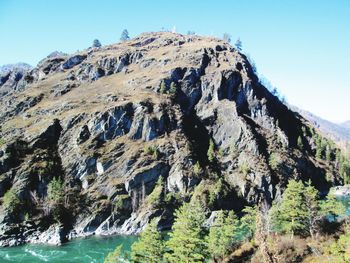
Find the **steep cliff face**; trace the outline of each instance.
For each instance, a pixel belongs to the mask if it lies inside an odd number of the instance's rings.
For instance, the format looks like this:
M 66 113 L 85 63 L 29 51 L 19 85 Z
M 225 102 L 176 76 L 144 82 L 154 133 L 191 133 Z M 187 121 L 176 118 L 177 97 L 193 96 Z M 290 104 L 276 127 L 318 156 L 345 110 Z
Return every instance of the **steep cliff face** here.
M 222 208 L 240 210 L 244 205 L 256 203 L 263 199 L 270 201 L 279 197 L 289 178 L 311 179 L 320 190 L 326 190 L 332 185 L 324 179 L 329 165 L 315 159 L 309 124 L 285 106 L 260 83 L 246 57 L 223 41 L 209 37 L 187 36 L 163 32 L 144 34 L 130 41 L 101 48 L 92 48 L 74 55 L 57 54 L 41 61 L 37 67 L 28 71 L 15 83 L 1 77 L 0 91 L 6 90 L 0 100 L 1 145 L 0 158 L 0 197 L 10 190 L 14 191 L 20 200 L 19 211 L 11 211 L 3 205 L 0 211 L 1 245 L 29 242 L 59 242 L 64 239 L 88 234 L 137 233 L 153 216 L 161 216 L 161 227 L 169 227 L 174 209 L 184 201 L 197 197 L 212 210 Z M 55 178 L 61 178 L 65 189 L 65 211 L 56 221 L 50 208 L 46 206 L 48 185 Z M 297 145 L 298 138 L 302 138 L 302 147 Z M 333 183 L 337 183 L 338 177 L 334 172 Z M 214 158 L 208 158 L 208 149 Z M 61 226 L 52 227 L 57 221 Z

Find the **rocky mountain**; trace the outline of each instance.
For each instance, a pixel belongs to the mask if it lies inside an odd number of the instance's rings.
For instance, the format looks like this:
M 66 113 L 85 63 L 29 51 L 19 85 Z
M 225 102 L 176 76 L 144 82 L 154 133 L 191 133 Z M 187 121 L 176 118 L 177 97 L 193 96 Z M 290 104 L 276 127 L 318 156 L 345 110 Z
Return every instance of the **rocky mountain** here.
M 238 212 L 247 204 L 254 204 L 264 200 L 270 203 L 280 196 L 290 178 L 309 180 L 320 190 L 327 191 L 331 186 L 342 182 L 333 161 L 328 162 L 316 157 L 315 128 L 301 116 L 291 111 L 261 84 L 246 57 L 224 41 L 213 38 L 160 32 L 143 34 L 129 41 L 100 48 L 93 48 L 71 55 L 60 54 L 44 59 L 35 68 L 25 72 L 21 78 L 1 77 L 0 118 L 1 127 L 0 162 L 0 196 L 3 204 L 0 209 L 0 242 L 2 246 L 33 242 L 58 243 L 71 238 L 93 234 L 133 234 L 139 232 L 151 218 L 160 216 L 159 227 L 167 230 L 172 223 L 174 209 L 184 202 L 197 197 L 211 211 L 219 209 L 233 209 Z M 61 183 L 64 189 L 64 196 L 59 196 Z
M 19 63 L 15 64 L 9 64 L 1 66 L 0 67 L 0 85 L 1 87 L 0 96 L 3 94 L 13 90 L 14 89 L 20 89 L 21 86 L 20 81 L 26 73 L 27 72 L 31 70 L 32 68 L 33 67 L 28 64 L 24 63 Z

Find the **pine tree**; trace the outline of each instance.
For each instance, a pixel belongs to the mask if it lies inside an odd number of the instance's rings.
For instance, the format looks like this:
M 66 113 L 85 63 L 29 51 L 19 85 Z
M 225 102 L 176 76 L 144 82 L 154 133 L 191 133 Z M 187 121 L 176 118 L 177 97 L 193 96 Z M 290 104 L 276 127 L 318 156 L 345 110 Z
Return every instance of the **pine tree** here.
M 54 177 L 48 185 L 47 195 L 49 202 L 51 202 L 53 204 L 62 204 L 64 200 L 64 198 L 65 192 L 63 183 L 61 179 L 59 178 Z
M 304 184 L 300 181 L 290 180 L 285 191 L 283 195 L 282 201 L 279 207 L 279 215 L 277 219 L 281 221 L 277 223 L 281 226 L 283 232 L 288 233 L 292 235 L 292 237 L 296 234 L 302 234 L 309 229 L 307 227 L 308 213 L 307 208 L 305 202 L 305 198 L 303 194 L 304 190 Z
M 326 148 L 326 154 L 325 152 L 326 158 L 326 159 L 329 163 L 331 160 L 331 155 L 332 151 L 331 153 L 331 148 L 328 144 Z
M 154 263 L 162 262 L 165 247 L 164 244 L 161 233 L 157 230 L 157 222 L 154 218 L 149 224 L 143 232 L 142 232 L 138 241 L 132 245 L 131 250 L 131 262 L 137 263 L 141 263 L 145 262 Z
M 119 247 L 118 245 L 114 251 L 109 253 L 104 260 L 104 263 L 121 263 L 125 261 L 121 259 L 122 249 L 122 245 L 119 245 Z
M 342 263 L 346 263 L 350 262 L 350 234 L 347 230 L 346 234 L 340 235 L 339 239 L 335 242 L 329 247 L 328 252 L 330 256 L 330 262 Z
M 233 211 L 230 211 L 227 216 L 223 211 L 219 211 L 216 218 L 214 224 L 210 228 L 208 238 L 208 250 L 210 254 L 213 259 L 223 259 L 226 254 L 227 254 L 234 243 L 237 233 L 238 220 L 236 216 Z
M 102 46 L 99 40 L 97 39 L 96 38 L 93 42 L 92 48 L 93 47 L 98 48 Z
M 126 29 L 125 28 L 122 32 L 120 39 L 122 42 L 126 41 L 130 39 L 128 30 Z
M 299 136 L 297 140 L 297 145 L 300 150 L 303 150 L 304 144 L 303 146 L 303 142 L 301 136 Z
M 316 233 L 318 220 L 320 219 L 319 212 L 318 192 L 311 184 L 311 180 L 309 180 L 305 188 L 304 194 L 305 198 L 305 203 L 307 211 L 308 224 L 309 230 L 311 237 L 314 237 L 315 233 Z
M 177 88 L 174 82 L 171 82 L 169 90 L 168 94 L 169 93 L 172 99 L 174 99 L 176 97 L 177 93 Z
M 161 94 L 165 94 L 166 92 L 166 85 L 164 81 L 162 81 L 160 85 L 160 92 Z
M 223 36 L 223 40 L 229 43 L 231 42 L 231 35 L 227 33 L 224 33 Z
M 208 147 L 207 155 L 209 162 L 213 162 L 215 159 L 215 151 L 214 147 L 215 147 L 214 143 L 212 139 L 210 139 L 209 144 L 209 149 Z
M 189 263 L 200 262 L 204 262 L 207 255 L 207 245 L 205 239 L 205 232 L 203 226 L 205 219 L 205 214 L 203 209 L 199 202 L 195 202 L 193 203 L 186 203 L 175 212 L 175 221 L 172 228 L 172 232 L 170 234 L 170 239 L 166 243 L 166 245 L 169 250 L 165 255 L 167 261 L 171 263 L 184 262 Z
M 235 46 L 237 50 L 241 52 L 242 50 L 242 40 L 241 42 L 240 38 L 238 38 L 235 43 Z
M 243 235 L 245 235 L 247 239 L 249 239 L 254 236 L 255 230 L 256 230 L 256 226 L 257 208 L 255 207 L 246 206 L 242 211 L 244 214 L 244 215 L 240 220 L 240 232 L 245 234 Z
M 346 208 L 343 203 L 336 199 L 336 198 L 332 192 L 329 192 L 325 200 L 321 201 L 320 205 L 321 213 L 324 217 L 325 216 L 331 215 L 333 218 L 333 220 L 336 220 L 336 217 L 345 213 L 346 209 Z

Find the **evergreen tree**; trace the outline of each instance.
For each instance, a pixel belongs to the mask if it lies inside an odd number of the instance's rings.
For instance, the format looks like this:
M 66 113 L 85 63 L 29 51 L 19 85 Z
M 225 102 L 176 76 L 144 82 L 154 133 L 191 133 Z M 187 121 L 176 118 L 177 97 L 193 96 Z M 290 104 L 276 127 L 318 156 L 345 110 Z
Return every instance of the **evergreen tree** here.
M 324 216 L 329 216 L 329 215 L 333 217 L 333 220 L 336 220 L 336 217 L 345 213 L 346 209 L 346 208 L 343 203 L 336 199 L 336 198 L 332 192 L 329 192 L 325 200 L 321 201 L 320 205 L 321 213 Z
M 121 260 L 122 254 L 122 245 L 118 245 L 114 251 L 109 253 L 104 260 L 104 263 L 121 263 L 125 261 L 122 258 Z
M 65 209 L 64 203 L 65 195 L 65 191 L 63 183 L 63 181 L 59 178 L 54 177 L 48 185 L 47 196 L 48 203 L 48 207 L 49 211 L 53 212 L 53 216 L 54 218 L 57 222 L 61 222 L 64 218 L 63 219 L 62 215 Z
M 199 202 L 192 203 L 186 203 L 175 212 L 175 221 L 172 228 L 172 232 L 170 234 L 170 239 L 166 243 L 166 245 L 169 250 L 165 255 L 167 261 L 171 263 L 184 262 L 189 263 L 204 262 L 207 256 L 207 244 L 205 240 L 205 232 L 203 226 L 205 219 L 205 214 L 203 209 Z
M 242 50 L 242 40 L 241 42 L 240 38 L 238 38 L 235 43 L 235 46 L 237 50 L 241 52 Z
M 328 252 L 330 256 L 330 261 L 328 262 L 342 263 L 346 263 L 350 262 L 350 233 L 346 231 L 346 233 L 340 236 L 338 240 L 331 245 L 328 250 Z
M 162 81 L 160 85 L 160 92 L 161 94 L 165 94 L 166 92 L 166 85 L 164 81 Z
M 173 82 L 171 82 L 170 86 L 169 93 L 173 99 L 176 97 L 177 93 L 177 88 L 175 83 Z
M 96 38 L 93 42 L 92 47 L 98 48 L 102 46 L 99 40 L 97 39 Z
M 299 136 L 297 140 L 297 145 L 300 150 L 303 150 L 304 144 L 303 146 L 303 142 L 301 136 Z
M 213 162 L 215 159 L 215 147 L 214 143 L 212 139 L 210 139 L 209 143 L 209 147 L 207 153 L 207 155 L 209 162 Z
M 125 28 L 122 32 L 120 39 L 122 42 L 126 41 L 130 39 L 128 30 L 126 29 Z
M 282 232 L 288 233 L 292 235 L 292 237 L 296 234 L 301 234 L 305 233 L 308 229 L 307 225 L 308 217 L 308 213 L 307 208 L 305 203 L 304 190 L 304 184 L 300 181 L 290 180 L 285 191 L 283 195 L 282 201 L 279 207 L 279 216 L 274 220 L 280 221 L 276 223 L 281 227 Z
M 227 33 L 224 33 L 223 36 L 223 40 L 229 43 L 231 42 L 231 35 Z
M 309 232 L 312 237 L 314 237 L 317 227 L 318 220 L 320 219 L 319 214 L 319 212 L 318 191 L 311 185 L 311 181 L 309 180 L 306 187 L 304 192 L 306 209 L 307 209 L 307 214 L 308 222 Z
M 223 211 L 219 211 L 213 225 L 210 228 L 208 238 L 208 250 L 210 254 L 213 259 L 223 259 L 226 254 L 227 254 L 234 243 L 237 233 L 238 220 L 233 211 L 230 211 L 227 216 Z
M 318 147 L 320 146 L 315 146 L 317 147 L 316 150 L 316 155 L 315 155 L 317 159 L 320 159 L 321 161 L 322 157 L 322 148 Z
M 332 154 L 331 148 L 328 144 L 326 148 L 326 154 L 325 152 L 326 158 L 326 159 L 329 163 L 331 160 L 331 152 Z
M 244 215 L 240 220 L 240 232 L 245 234 L 246 238 L 248 239 L 252 238 L 254 235 L 256 228 L 257 208 L 255 207 L 246 206 L 242 211 L 244 214 Z
M 3 197 L 3 206 L 4 210 L 7 210 L 9 214 L 15 216 L 13 217 L 17 217 L 20 209 L 19 209 L 21 205 L 21 201 L 16 193 L 16 192 L 15 188 L 12 188 L 6 192 Z
M 146 228 L 141 234 L 139 240 L 132 245 L 131 250 L 131 262 L 138 263 L 148 262 L 151 263 L 157 263 L 162 262 L 164 253 L 164 248 L 165 248 L 161 233 L 157 230 L 157 223 L 155 219 L 153 219 Z
M 59 178 L 54 177 L 48 185 L 47 195 L 49 202 L 51 202 L 53 204 L 62 204 L 64 200 L 65 192 L 63 183 L 61 179 Z

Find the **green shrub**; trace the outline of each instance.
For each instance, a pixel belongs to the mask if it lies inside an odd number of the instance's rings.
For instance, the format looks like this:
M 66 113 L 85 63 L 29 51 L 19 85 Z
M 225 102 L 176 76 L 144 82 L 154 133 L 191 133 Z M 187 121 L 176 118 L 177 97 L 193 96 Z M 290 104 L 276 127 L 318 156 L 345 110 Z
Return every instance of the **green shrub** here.
M 154 208 L 157 208 L 162 203 L 164 186 L 163 179 L 163 178 L 164 177 L 160 176 L 151 194 L 147 197 L 146 202 L 149 205 Z
M 250 167 L 245 163 L 242 163 L 239 167 L 239 172 L 246 176 L 248 175 L 250 171 Z
M 18 209 L 21 204 L 21 202 L 14 189 L 15 188 L 12 188 L 6 192 L 3 198 L 3 205 L 4 209 L 9 211 L 10 214 L 15 213 Z
M 64 202 L 65 191 L 64 188 L 63 181 L 59 178 L 54 177 L 48 185 L 47 196 L 48 200 L 53 204 L 59 204 Z
M 124 209 L 124 205 L 127 198 L 128 200 L 129 196 L 130 195 L 125 194 L 127 195 L 118 195 L 118 198 L 115 204 L 115 210 L 118 212 L 122 211 Z
M 151 155 L 154 159 L 158 159 L 158 150 L 156 146 L 145 146 L 144 149 L 144 153 L 147 155 Z
M 162 81 L 160 85 L 160 92 L 161 94 L 165 94 L 166 92 L 166 85 L 164 81 Z
M 297 140 L 297 145 L 300 150 L 303 150 L 304 147 L 302 138 L 299 136 Z
M 193 167 L 193 174 L 197 176 L 200 176 L 198 175 L 202 174 L 203 171 L 198 161 L 197 161 Z
M 209 147 L 207 153 L 207 155 L 209 162 L 213 162 L 215 159 L 215 147 L 214 143 L 212 139 L 210 139 L 209 143 Z
M 169 95 L 173 98 L 175 98 L 177 94 L 177 88 L 175 83 L 173 82 L 171 82 L 170 88 L 168 92 Z
M 280 166 L 282 162 L 281 157 L 276 153 L 272 153 L 269 158 L 269 164 L 272 170 L 277 171 Z

